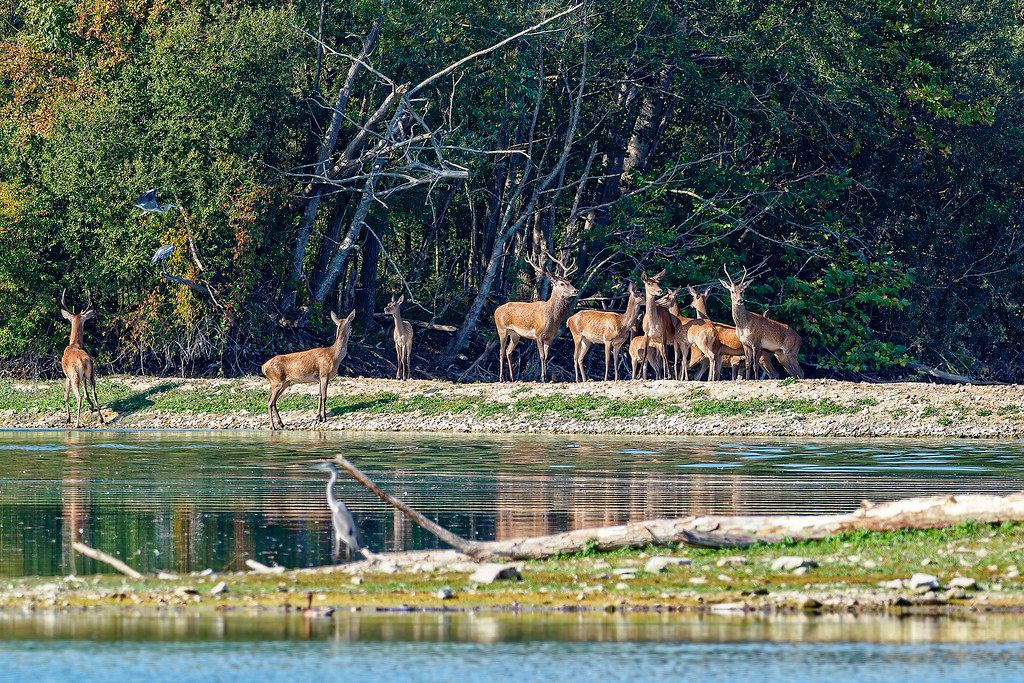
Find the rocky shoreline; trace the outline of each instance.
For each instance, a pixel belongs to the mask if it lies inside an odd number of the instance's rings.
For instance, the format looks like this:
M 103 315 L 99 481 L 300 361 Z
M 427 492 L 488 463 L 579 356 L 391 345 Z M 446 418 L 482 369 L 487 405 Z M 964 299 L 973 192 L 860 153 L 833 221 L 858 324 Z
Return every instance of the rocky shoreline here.
M 400 381 L 369 378 L 339 378 L 329 387 L 328 423 L 315 422 L 316 385 L 290 387 L 280 405 L 287 429 L 438 432 L 772 436 L 1012 438 L 1024 437 L 1024 385 L 977 386 L 918 383 L 873 384 L 822 380 L 687 382 L 663 381 L 633 382 L 467 384 L 425 380 Z M 98 387 L 109 429 L 266 429 L 266 379 L 251 377 L 227 380 L 121 377 L 102 378 Z M 3 380 L 0 386 L 0 428 L 66 428 L 62 383 Z M 82 413 L 85 428 L 98 427 L 94 414 Z

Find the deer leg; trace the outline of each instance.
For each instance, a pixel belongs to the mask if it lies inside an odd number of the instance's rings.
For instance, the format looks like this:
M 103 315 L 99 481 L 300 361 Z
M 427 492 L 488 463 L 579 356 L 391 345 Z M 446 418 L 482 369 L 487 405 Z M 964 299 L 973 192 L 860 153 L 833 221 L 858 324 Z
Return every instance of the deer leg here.
M 585 367 L 585 359 L 592 344 L 587 339 L 581 337 L 580 344 L 580 348 L 578 356 L 578 370 L 581 380 L 579 381 L 587 382 L 588 380 Z
M 650 356 L 650 344 L 649 335 L 645 335 L 641 358 L 642 372 L 642 378 L 645 382 L 647 378 L 647 366 Z
M 604 347 L 605 368 L 604 373 L 604 380 L 606 383 L 609 379 L 610 366 L 611 358 L 611 348 L 609 343 L 605 342 Z
M 283 420 L 277 407 L 277 401 L 285 388 L 283 384 L 272 385 L 268 402 L 268 410 L 271 426 L 271 430 L 284 429 Z
M 70 398 L 71 388 L 71 381 L 70 377 L 66 377 L 65 384 L 65 400 L 67 415 L 66 423 L 71 424 Z
M 323 377 L 320 381 L 320 406 L 318 418 L 319 422 L 327 422 L 327 410 L 326 406 L 328 385 L 329 381 L 327 377 Z
M 546 382 L 546 361 L 545 346 L 542 338 L 539 334 L 536 342 L 540 364 L 540 380 L 542 383 Z
M 508 369 L 510 383 L 515 381 L 511 360 L 515 348 L 520 340 L 520 336 L 516 332 L 511 332 L 508 336 L 505 351 L 505 358 Z
M 99 420 L 101 425 L 105 425 L 105 421 L 99 404 L 98 397 L 96 390 L 95 379 L 95 373 L 93 368 L 93 371 L 90 375 L 90 382 L 92 389 L 92 394 L 95 400 L 96 405 L 95 409 L 98 414 Z
M 505 347 L 506 344 L 505 339 L 505 335 L 499 331 L 498 339 L 499 341 L 499 352 L 498 356 L 499 362 L 499 382 L 504 381 L 504 369 Z
M 79 373 L 72 385 L 72 388 L 76 397 L 77 403 L 77 416 L 75 426 L 76 429 L 81 428 L 81 421 L 82 399 L 79 383 L 81 382 L 81 374 Z

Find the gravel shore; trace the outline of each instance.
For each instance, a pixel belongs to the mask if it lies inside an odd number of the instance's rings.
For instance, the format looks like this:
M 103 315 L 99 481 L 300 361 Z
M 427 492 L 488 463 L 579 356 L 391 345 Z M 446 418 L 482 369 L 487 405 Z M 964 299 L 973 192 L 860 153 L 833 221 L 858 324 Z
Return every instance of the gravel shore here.
M 424 380 L 401 381 L 369 378 L 338 378 L 329 386 L 329 420 L 325 425 L 315 422 L 316 385 L 295 386 L 285 393 L 292 403 L 281 410 L 289 430 L 331 430 L 599 434 L 903 437 L 1010 438 L 1024 436 L 1024 385 L 975 386 L 916 383 L 871 384 L 824 380 L 687 382 L 663 381 L 562 384 L 517 383 L 463 384 Z M 122 377 L 102 378 L 99 397 L 121 396 L 121 400 L 104 400 L 104 414 L 111 429 L 267 429 L 267 418 L 262 403 L 267 381 L 254 377 L 225 380 Z M 64 428 L 63 385 L 58 382 L 5 382 L 0 393 L 0 428 Z M 95 414 L 83 415 L 85 427 L 97 427 Z

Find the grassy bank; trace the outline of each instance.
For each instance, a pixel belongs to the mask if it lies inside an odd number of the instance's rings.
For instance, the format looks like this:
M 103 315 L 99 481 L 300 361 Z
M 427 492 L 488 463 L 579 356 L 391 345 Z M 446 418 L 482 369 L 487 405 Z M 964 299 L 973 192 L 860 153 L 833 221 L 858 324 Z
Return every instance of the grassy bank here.
M 1024 524 L 1006 524 L 998 526 L 968 524 L 945 530 L 847 534 L 821 541 L 762 545 L 744 551 L 683 548 L 654 548 L 609 553 L 589 552 L 520 564 L 522 580 L 479 585 L 470 582 L 467 567 L 421 566 L 419 571 L 396 571 L 385 564 L 355 563 L 332 568 L 290 571 L 280 574 L 232 573 L 131 581 L 117 576 L 15 579 L 0 590 L 0 607 L 36 609 L 109 608 L 245 609 L 294 609 L 303 607 L 310 592 L 316 607 L 380 609 L 492 609 L 703 610 L 929 611 L 936 612 L 1024 609 L 1024 585 L 1018 567 L 1024 543 Z M 904 585 L 916 573 L 935 575 L 939 586 L 931 590 Z M 686 564 L 668 566 L 662 571 L 647 571 L 647 565 L 653 556 L 681 558 Z M 798 557 L 805 566 L 797 570 L 774 565 L 782 557 Z M 977 581 L 977 587 L 955 588 L 956 576 Z M 214 595 L 214 587 L 223 582 L 227 591 Z
M 407 382 L 360 378 L 335 380 L 329 391 L 327 425 L 315 424 L 315 385 L 292 387 L 278 403 L 290 428 L 438 431 L 521 431 L 583 433 L 720 434 L 836 436 L 954 436 L 999 437 L 1024 436 L 1024 392 L 1017 386 L 970 387 L 915 384 L 861 384 L 826 380 L 698 383 L 667 381 L 572 384 L 460 384 L 419 380 Z M 265 428 L 266 380 L 251 378 L 225 380 L 113 377 L 100 380 L 99 393 L 107 420 L 116 428 Z M 65 427 L 63 383 L 0 381 L 0 427 Z M 86 424 L 95 424 L 95 417 L 89 414 Z

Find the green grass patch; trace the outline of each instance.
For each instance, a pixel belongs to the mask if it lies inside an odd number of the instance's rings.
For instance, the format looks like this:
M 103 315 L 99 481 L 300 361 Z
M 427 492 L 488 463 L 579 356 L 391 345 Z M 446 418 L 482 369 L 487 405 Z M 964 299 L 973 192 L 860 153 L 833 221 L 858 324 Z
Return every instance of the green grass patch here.
M 792 413 L 806 415 L 828 415 L 851 414 L 858 412 L 867 406 L 878 405 L 875 399 L 866 398 L 844 403 L 834 401 L 830 399 L 817 400 L 803 399 L 760 398 L 740 399 L 712 399 L 705 396 L 691 399 L 690 408 L 692 414 L 699 417 L 712 416 L 744 416 L 777 413 Z

